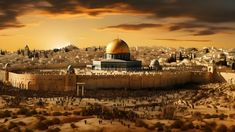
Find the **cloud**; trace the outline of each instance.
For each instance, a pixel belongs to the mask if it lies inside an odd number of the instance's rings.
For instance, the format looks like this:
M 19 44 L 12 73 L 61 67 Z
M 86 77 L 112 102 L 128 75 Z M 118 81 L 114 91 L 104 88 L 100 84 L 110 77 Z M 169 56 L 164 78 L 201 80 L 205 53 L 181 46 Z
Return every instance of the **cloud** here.
M 11 27 L 20 27 L 25 26 L 17 21 L 17 17 L 31 12 L 35 10 L 39 10 L 51 14 L 86 14 L 90 15 L 95 16 L 106 13 L 122 13 L 145 14 L 152 14 L 152 18 L 157 18 L 156 20 L 160 18 L 191 18 L 197 21 L 202 22 L 211 23 L 213 24 L 218 23 L 235 22 L 235 0 L 39 0 L 0 0 L 0 29 L 3 29 Z
M 155 39 L 153 40 L 166 41 L 173 41 L 186 42 L 211 42 L 211 40 L 204 40 L 190 39 L 174 39 L 170 38 L 167 38 L 163 39 Z
M 193 35 L 198 36 L 207 35 L 211 35 L 221 33 L 229 33 L 231 31 L 235 30 L 235 28 L 231 27 L 221 26 L 213 26 L 210 24 L 206 23 L 202 23 L 195 21 L 187 21 L 185 22 L 180 23 L 176 23 L 170 24 L 172 25 L 168 27 L 169 32 L 170 31 L 175 31 L 182 30 L 187 32 L 191 32 L 192 34 Z
M 187 21 L 185 22 L 178 23 L 174 23 L 168 24 L 171 26 L 161 24 L 151 23 L 130 24 L 123 24 L 108 26 L 100 28 L 101 29 L 113 29 L 132 30 L 140 30 L 148 28 L 160 28 L 165 29 L 169 31 L 176 31 L 180 30 L 185 32 L 189 32 L 191 36 L 199 36 L 212 35 L 216 34 L 223 33 L 229 34 L 230 32 L 235 30 L 235 28 L 231 27 L 221 26 L 212 26 L 211 24 L 205 23 L 200 23 L 196 21 Z
M 160 24 L 147 23 L 142 23 L 138 24 L 123 24 L 112 26 L 108 26 L 100 29 L 116 29 L 131 30 L 141 30 L 147 28 L 154 28 L 163 26 Z
M 187 17 L 195 19 L 200 21 L 207 22 L 234 22 L 235 20 L 235 15 L 234 17 L 235 11 L 235 1 L 233 0 L 137 0 L 107 0 L 79 0 L 79 2 L 78 3 L 87 8 L 92 8 L 90 9 L 99 8 L 116 8 L 115 4 L 116 5 L 119 4 L 125 5 L 122 9 L 130 10 L 134 10 L 138 12 L 146 13 L 150 13 L 154 15 L 154 16 L 158 18 L 177 17 Z
M 6 37 L 7 36 L 12 36 L 8 34 L 0 34 L 0 36 Z

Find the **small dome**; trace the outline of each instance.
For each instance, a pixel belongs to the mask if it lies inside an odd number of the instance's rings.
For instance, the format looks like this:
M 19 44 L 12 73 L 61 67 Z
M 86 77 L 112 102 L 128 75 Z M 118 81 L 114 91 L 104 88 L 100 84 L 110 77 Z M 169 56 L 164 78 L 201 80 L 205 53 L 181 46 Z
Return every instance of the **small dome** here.
M 156 59 L 155 59 L 151 61 L 150 66 L 151 67 L 158 67 L 160 64 L 158 60 Z
M 181 61 L 179 65 L 192 65 L 192 62 L 188 59 L 183 59 L 185 60 Z
M 153 69 L 160 70 L 161 70 L 161 67 L 159 61 L 156 59 L 155 59 L 151 61 L 149 67 Z
M 75 70 L 73 66 L 71 65 L 69 65 L 67 69 L 67 74 L 74 74 L 75 72 Z
M 114 40 L 107 45 L 106 50 L 106 54 L 123 54 L 130 53 L 129 47 L 128 46 L 126 42 L 120 39 L 116 39 Z
M 5 70 L 7 70 L 10 66 L 9 62 L 8 64 L 7 62 L 4 67 Z
M 165 58 L 160 58 L 159 61 L 159 63 L 163 64 L 167 62 L 167 59 Z
M 226 55 L 224 53 L 220 53 L 216 56 L 220 59 L 226 58 Z

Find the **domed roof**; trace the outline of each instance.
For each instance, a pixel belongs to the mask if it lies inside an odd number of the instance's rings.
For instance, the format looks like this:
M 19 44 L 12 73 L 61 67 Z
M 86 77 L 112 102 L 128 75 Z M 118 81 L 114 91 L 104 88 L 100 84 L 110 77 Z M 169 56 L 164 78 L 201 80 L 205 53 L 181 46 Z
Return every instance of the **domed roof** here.
M 70 64 L 67 68 L 67 74 L 74 74 L 75 72 L 75 70 L 73 66 L 71 65 Z
M 120 39 L 116 39 L 114 40 L 107 45 L 106 50 L 106 54 L 117 54 L 130 53 L 129 47 L 128 46 L 126 42 Z
M 151 61 L 149 66 L 152 67 L 159 67 L 160 65 L 159 61 L 156 59 L 155 59 Z

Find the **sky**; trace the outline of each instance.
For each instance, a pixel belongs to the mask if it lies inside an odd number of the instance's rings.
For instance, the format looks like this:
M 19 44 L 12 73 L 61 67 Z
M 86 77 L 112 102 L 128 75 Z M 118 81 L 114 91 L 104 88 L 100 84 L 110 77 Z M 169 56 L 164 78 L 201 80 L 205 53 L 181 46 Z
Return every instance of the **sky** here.
M 177 47 L 194 47 L 198 48 L 214 46 L 220 48 L 235 48 L 235 0 L 0 0 L 0 49 L 11 50 L 16 50 L 23 47 L 27 44 L 32 49 L 47 49 L 60 48 L 67 45 L 72 44 L 82 48 L 92 46 L 104 46 L 115 38 L 120 38 L 127 42 L 131 47 L 138 46 L 154 46 Z

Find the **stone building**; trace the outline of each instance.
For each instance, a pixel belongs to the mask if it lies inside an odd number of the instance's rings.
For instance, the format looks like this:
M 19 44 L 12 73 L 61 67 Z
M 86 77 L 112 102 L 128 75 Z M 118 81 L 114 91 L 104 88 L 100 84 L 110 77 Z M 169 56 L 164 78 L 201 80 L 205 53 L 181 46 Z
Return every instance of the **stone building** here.
M 131 60 L 131 56 L 129 48 L 126 42 L 120 39 L 116 39 L 107 45 L 106 50 L 104 57 L 104 59 L 99 61 L 93 61 L 93 68 L 97 70 L 137 70 L 141 69 L 142 66 L 141 61 L 135 60 Z

